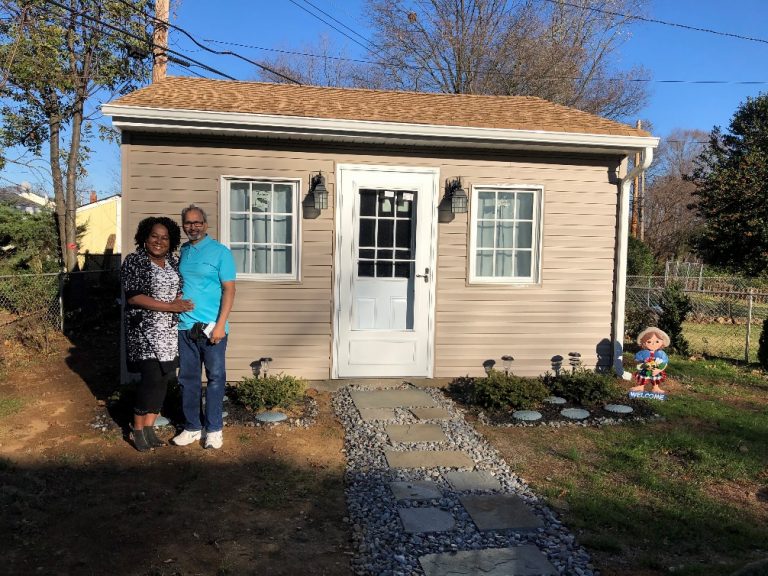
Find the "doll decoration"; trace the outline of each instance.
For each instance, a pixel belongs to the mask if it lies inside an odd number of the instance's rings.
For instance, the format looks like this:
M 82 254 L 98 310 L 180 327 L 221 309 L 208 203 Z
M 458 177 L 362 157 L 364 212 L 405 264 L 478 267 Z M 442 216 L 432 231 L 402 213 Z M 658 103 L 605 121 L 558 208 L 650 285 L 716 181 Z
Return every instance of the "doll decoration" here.
M 662 349 L 670 345 L 670 338 L 665 332 L 655 327 L 648 327 L 638 335 L 637 342 L 642 349 L 634 356 L 637 363 L 637 371 L 634 376 L 637 385 L 630 389 L 629 396 L 664 400 L 666 392 L 660 386 L 666 379 L 665 370 L 669 361 L 667 354 Z M 650 391 L 645 390 L 650 385 Z

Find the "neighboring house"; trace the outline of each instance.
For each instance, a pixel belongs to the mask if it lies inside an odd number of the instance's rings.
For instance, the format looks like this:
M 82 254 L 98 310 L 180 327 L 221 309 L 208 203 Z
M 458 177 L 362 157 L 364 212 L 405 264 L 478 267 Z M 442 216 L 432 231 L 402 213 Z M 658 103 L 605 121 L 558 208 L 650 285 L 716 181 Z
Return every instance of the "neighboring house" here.
M 262 357 L 273 357 L 272 369 L 312 379 L 348 377 L 446 377 L 483 374 L 482 362 L 512 354 L 517 375 L 538 375 L 549 369 L 552 356 L 580 352 L 587 366 L 620 366 L 623 335 L 627 223 L 630 182 L 637 170 L 627 173 L 627 155 L 641 154 L 640 170 L 648 167 L 658 140 L 641 130 L 536 98 L 406 93 L 169 77 L 102 107 L 122 133 L 123 242 L 127 247 L 140 219 L 153 213 L 179 217 L 180 210 L 192 201 L 208 210 L 211 234 L 232 248 L 238 267 L 237 295 L 231 322 L 228 368 L 230 381 L 251 373 L 250 364 Z M 320 187 L 310 188 L 321 172 L 328 192 L 326 209 Z
M 77 208 L 76 217 L 76 224 L 78 228 L 85 227 L 84 232 L 78 236 L 78 264 L 81 270 L 97 270 L 114 269 L 119 268 L 122 242 L 121 227 L 121 198 L 119 194 L 98 200 L 94 192 L 90 198 L 90 203 Z
M 7 186 L 0 188 L 0 203 L 10 204 L 20 211 L 32 214 L 38 213 L 44 209 L 54 209 L 54 204 L 48 197 L 37 194 L 31 191 L 28 185 L 22 184 L 20 185 Z

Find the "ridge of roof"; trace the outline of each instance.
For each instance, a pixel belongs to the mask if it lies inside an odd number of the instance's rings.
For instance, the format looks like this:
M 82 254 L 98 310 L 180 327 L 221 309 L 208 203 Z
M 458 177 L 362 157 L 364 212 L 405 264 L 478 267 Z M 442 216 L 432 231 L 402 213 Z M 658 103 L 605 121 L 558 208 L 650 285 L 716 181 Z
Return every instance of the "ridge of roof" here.
M 646 131 L 580 110 L 551 102 L 535 96 L 506 96 L 412 92 L 371 89 L 251 82 L 171 76 L 157 83 L 151 84 L 110 102 L 111 106 L 211 112 L 224 112 L 281 116 L 353 120 L 369 120 L 395 123 L 514 129 L 646 137 L 651 135 Z

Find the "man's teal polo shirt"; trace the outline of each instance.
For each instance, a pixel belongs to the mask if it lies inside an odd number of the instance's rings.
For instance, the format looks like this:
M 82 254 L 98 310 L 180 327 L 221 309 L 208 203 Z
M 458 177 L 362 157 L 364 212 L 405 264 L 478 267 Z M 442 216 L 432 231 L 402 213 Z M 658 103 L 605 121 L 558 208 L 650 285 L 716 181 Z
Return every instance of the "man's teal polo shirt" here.
M 180 248 L 180 272 L 183 279 L 183 298 L 192 300 L 195 309 L 179 314 L 179 330 L 189 330 L 195 322 L 213 323 L 218 319 L 222 293 L 222 282 L 234 281 L 236 277 L 236 267 L 231 251 L 224 245 L 206 235 L 198 244 L 185 243 Z M 228 334 L 229 326 L 228 321 L 225 328 Z

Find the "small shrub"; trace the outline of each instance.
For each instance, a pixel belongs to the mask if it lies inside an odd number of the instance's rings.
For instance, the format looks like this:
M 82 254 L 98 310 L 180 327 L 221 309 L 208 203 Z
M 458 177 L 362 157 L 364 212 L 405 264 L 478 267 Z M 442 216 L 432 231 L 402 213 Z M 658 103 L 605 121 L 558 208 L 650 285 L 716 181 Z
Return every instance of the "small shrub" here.
M 303 379 L 281 373 L 274 375 L 267 375 L 263 377 L 248 377 L 243 379 L 234 390 L 235 400 L 247 408 L 254 411 L 279 407 L 284 408 L 289 408 L 303 397 L 307 384 Z
M 768 370 L 768 317 L 763 321 L 761 334 L 759 339 L 758 358 L 759 364 L 764 370 Z
M 447 390 L 451 396 L 460 402 L 467 403 L 472 403 L 475 379 L 468 376 L 464 376 L 455 378 L 449 383 Z
M 537 406 L 548 394 L 548 390 L 540 380 L 520 377 L 491 369 L 486 378 L 475 378 L 472 396 L 473 403 L 488 409 L 527 409 Z
M 680 354 L 685 355 L 689 355 L 689 345 L 683 334 L 683 329 L 682 325 L 692 308 L 691 300 L 684 292 L 682 286 L 675 282 L 667 285 L 662 292 L 660 305 L 662 312 L 659 320 L 658 327 L 669 335 L 671 342 L 670 348 Z
M 610 374 L 601 374 L 583 368 L 571 372 L 564 370 L 557 376 L 547 373 L 542 379 L 542 385 L 549 389 L 553 395 L 559 396 L 575 404 L 588 405 L 597 404 L 621 395 L 622 390 L 616 377 Z

